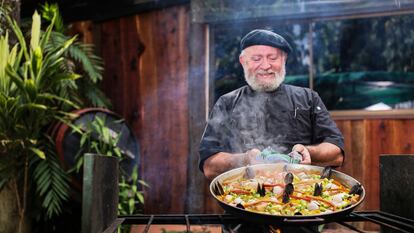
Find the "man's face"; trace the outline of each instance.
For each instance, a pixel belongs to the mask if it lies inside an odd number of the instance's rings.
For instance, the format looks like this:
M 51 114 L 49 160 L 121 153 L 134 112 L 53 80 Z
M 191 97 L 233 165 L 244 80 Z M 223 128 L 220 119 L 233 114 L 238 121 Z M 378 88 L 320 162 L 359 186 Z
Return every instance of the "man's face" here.
M 279 49 L 270 46 L 262 45 L 256 45 L 245 48 L 239 58 L 244 70 L 245 77 L 246 81 L 253 90 L 266 92 L 273 91 L 278 88 L 280 84 L 284 81 L 285 75 L 285 69 L 286 53 Z

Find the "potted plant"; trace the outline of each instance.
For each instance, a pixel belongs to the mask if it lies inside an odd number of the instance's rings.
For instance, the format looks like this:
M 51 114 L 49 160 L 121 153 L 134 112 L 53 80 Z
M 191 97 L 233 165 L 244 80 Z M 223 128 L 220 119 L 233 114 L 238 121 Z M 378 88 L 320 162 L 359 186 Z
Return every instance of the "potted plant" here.
M 52 40 L 60 34 L 53 31 L 58 15 L 53 13 L 50 18 L 50 23 L 44 31 L 41 30 L 41 17 L 36 11 L 33 15 L 29 41 L 26 39 L 20 27 L 14 20 L 7 18 L 8 23 L 18 41 L 14 46 L 9 45 L 9 32 L 5 32 L 0 38 L 0 191 L 9 190 L 13 195 L 18 218 L 18 226 L 15 226 L 14 232 L 22 232 L 28 215 L 48 219 L 61 214 L 62 203 L 69 198 L 69 188 L 67 174 L 60 166 L 56 158 L 53 140 L 48 134 L 48 128 L 54 122 L 67 122 L 74 116 L 69 112 L 79 108 L 83 105 L 77 82 L 83 78 L 76 72 L 69 57 L 76 48 L 76 36 L 72 37 L 60 36 L 60 40 Z M 13 218 L 10 222 L 17 222 Z
M 118 132 L 114 131 L 114 128 L 122 129 L 121 123 L 125 120 L 121 119 L 111 122 L 112 127 L 110 128 L 107 123 L 104 115 L 103 117 L 97 116 L 91 121 L 78 126 L 72 124 L 73 131 L 80 134 L 80 149 L 77 154 L 76 159 L 76 165 L 73 169 L 78 173 L 83 164 L 83 156 L 88 153 L 91 154 L 107 156 L 113 156 L 119 158 L 121 164 L 126 157 L 125 152 L 119 145 L 119 141 L 122 136 L 122 132 Z M 150 187 L 146 182 L 138 178 L 138 168 L 136 164 L 133 164 L 134 166 L 131 172 L 121 166 L 120 167 L 119 193 L 118 208 L 118 215 L 129 215 L 141 213 L 139 208 L 144 202 L 142 187 Z M 122 226 L 117 232 L 129 232 L 131 226 Z M 114 124 L 119 124 L 118 127 Z

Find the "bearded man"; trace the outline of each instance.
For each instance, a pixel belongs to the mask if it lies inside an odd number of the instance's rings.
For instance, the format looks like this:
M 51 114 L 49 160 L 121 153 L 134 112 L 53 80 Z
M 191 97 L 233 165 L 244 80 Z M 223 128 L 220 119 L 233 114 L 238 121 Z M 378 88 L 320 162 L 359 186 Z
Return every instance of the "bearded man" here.
M 241 52 L 239 60 L 244 70 L 244 74 L 247 85 L 224 95 L 219 98 L 211 111 L 200 145 L 199 152 L 200 156 L 199 167 L 206 177 L 211 179 L 224 172 L 231 169 L 252 164 L 263 163 L 259 155 L 264 150 L 270 150 L 280 153 L 298 152 L 301 156 L 300 163 L 324 166 L 340 166 L 344 158 L 344 146 L 343 137 L 319 96 L 315 91 L 305 88 L 284 84 L 286 60 L 292 49 L 288 42 L 281 36 L 268 30 L 253 30 L 243 37 L 241 41 Z

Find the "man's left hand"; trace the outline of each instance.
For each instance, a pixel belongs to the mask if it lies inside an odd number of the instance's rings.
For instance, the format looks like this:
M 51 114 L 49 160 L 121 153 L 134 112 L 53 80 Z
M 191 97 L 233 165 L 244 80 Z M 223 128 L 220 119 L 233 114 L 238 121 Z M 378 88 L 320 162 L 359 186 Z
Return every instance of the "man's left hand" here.
M 293 146 L 292 151 L 295 151 L 301 154 L 302 156 L 302 161 L 299 163 L 304 164 L 311 164 L 311 158 L 309 150 L 304 145 L 300 144 L 297 144 Z

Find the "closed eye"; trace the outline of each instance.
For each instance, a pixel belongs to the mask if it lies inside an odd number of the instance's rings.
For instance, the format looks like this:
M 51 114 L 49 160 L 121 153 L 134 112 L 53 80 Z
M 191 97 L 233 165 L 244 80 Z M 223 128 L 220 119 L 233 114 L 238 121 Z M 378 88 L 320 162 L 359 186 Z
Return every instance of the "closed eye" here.
M 261 60 L 261 56 L 252 56 L 251 59 L 253 61 L 260 61 Z

